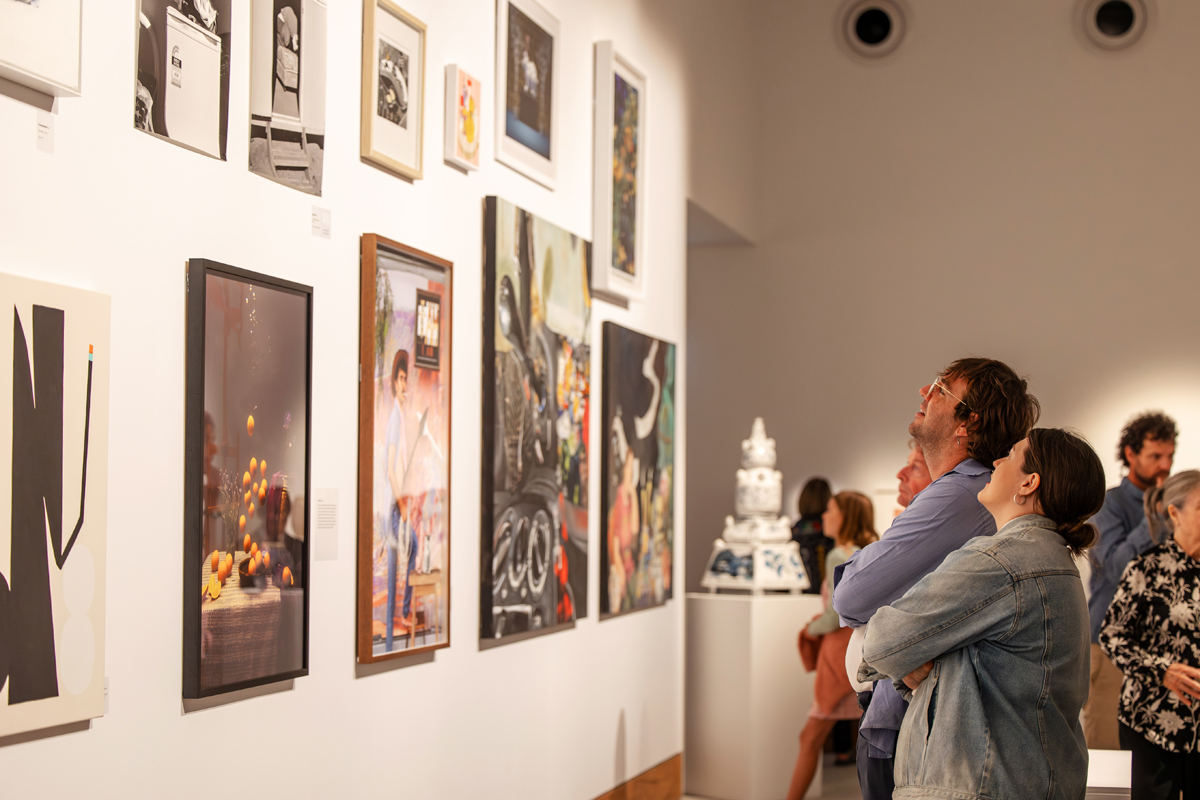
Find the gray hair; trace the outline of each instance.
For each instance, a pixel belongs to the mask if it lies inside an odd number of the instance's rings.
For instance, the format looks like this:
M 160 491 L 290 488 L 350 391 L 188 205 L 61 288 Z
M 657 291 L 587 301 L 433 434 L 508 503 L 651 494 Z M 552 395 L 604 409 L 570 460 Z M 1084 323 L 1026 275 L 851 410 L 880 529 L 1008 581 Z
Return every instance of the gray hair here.
M 1171 476 L 1159 487 L 1152 488 L 1145 493 L 1144 502 L 1145 513 L 1150 526 L 1150 536 L 1155 543 L 1161 543 L 1163 529 L 1169 534 L 1174 534 L 1174 523 L 1167 510 L 1171 506 L 1181 509 L 1189 496 L 1200 486 L 1200 470 L 1187 470 Z

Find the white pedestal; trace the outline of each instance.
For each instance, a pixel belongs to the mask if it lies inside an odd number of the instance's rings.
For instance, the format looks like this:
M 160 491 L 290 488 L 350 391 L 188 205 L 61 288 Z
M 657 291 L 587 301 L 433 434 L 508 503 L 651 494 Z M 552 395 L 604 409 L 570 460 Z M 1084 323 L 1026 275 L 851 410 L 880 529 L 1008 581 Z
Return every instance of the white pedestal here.
M 799 737 L 812 703 L 815 673 L 805 673 L 796 646 L 798 631 L 823 609 L 820 595 L 720 595 L 691 593 L 686 596 L 687 634 L 685 749 L 685 791 L 687 795 L 724 800 L 784 800 L 799 747 Z M 821 797 L 822 777 L 820 767 L 806 798 Z
M 1086 800 L 1113 800 L 1130 797 L 1131 777 L 1131 753 L 1127 751 L 1090 749 Z

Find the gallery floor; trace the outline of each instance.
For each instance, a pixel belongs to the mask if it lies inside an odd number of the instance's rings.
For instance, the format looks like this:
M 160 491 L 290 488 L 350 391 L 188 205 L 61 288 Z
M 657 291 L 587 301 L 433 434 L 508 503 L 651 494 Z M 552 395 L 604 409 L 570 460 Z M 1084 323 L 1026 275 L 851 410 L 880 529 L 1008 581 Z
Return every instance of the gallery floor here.
M 851 766 L 834 767 L 833 762 L 834 754 L 826 753 L 824 758 L 823 769 L 824 780 L 823 791 L 818 795 L 810 791 L 809 797 L 819 797 L 823 800 L 861 800 L 862 796 L 859 787 L 856 769 Z M 706 799 L 685 794 L 680 800 L 704 800 Z

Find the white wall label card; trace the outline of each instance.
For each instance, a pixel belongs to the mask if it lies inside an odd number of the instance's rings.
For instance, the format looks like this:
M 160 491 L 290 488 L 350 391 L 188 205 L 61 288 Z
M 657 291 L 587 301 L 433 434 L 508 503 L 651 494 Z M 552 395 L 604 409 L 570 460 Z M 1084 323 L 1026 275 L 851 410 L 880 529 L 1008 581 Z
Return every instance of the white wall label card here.
M 54 123 L 53 114 L 47 111 L 37 110 L 37 150 L 50 154 L 54 154 Z
M 312 234 L 319 237 L 329 239 L 331 238 L 331 210 L 312 206 Z
M 316 560 L 338 560 L 338 489 L 316 489 L 313 522 L 315 533 L 313 545 L 313 555 Z

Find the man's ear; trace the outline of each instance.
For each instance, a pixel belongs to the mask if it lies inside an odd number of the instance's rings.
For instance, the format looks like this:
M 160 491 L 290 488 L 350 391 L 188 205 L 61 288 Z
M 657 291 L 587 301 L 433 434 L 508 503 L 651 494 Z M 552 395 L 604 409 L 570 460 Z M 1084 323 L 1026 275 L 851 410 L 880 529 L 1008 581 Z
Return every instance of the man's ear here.
M 1123 452 L 1125 460 L 1130 466 L 1137 456 L 1137 455 L 1132 446 L 1128 445 L 1124 445 Z

